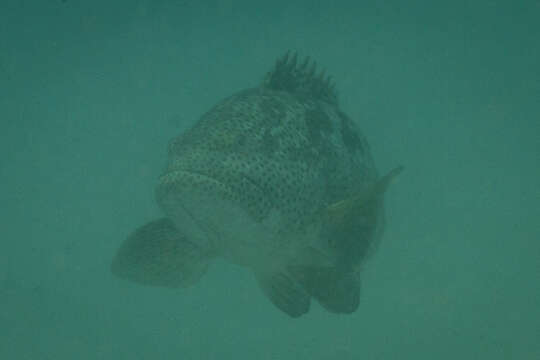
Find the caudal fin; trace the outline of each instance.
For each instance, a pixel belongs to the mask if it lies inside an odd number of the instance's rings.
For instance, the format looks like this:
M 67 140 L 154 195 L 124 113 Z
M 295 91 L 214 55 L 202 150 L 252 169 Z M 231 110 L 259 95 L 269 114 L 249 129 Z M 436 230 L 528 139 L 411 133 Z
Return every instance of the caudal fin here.
M 209 262 L 210 256 L 199 247 L 189 241 L 177 230 L 172 221 L 166 218 L 162 218 L 148 223 L 139 228 L 124 241 L 113 259 L 111 266 L 112 273 L 119 277 L 144 285 L 170 287 L 187 287 L 197 282 L 206 271 Z

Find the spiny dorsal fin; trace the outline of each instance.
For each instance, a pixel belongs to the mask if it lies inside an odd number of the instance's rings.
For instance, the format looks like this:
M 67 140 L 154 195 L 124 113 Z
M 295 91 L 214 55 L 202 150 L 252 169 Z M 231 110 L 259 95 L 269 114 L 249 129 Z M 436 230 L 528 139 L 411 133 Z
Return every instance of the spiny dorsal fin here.
M 283 57 L 277 60 L 274 69 L 267 74 L 263 83 L 263 87 L 274 90 L 286 91 L 292 93 L 307 96 L 333 104 L 337 104 L 337 96 L 334 84 L 331 80 L 331 76 L 326 76 L 324 69 L 317 75 L 317 64 L 308 57 L 301 63 L 298 62 L 298 56 L 296 52 L 291 56 L 289 51 Z

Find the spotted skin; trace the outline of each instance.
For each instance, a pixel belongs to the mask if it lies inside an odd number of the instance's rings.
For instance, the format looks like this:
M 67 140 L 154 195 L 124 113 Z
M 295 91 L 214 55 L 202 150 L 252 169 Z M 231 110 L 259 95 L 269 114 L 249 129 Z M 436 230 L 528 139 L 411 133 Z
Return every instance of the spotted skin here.
M 334 104 L 263 87 L 243 91 L 224 100 L 204 115 L 196 125 L 172 141 L 169 148 L 169 166 L 158 187 L 158 202 L 162 193 L 166 192 L 172 182 L 185 180 L 169 175 L 178 169 L 188 170 L 220 181 L 227 186 L 228 191 L 222 190 L 224 195 L 234 201 L 239 201 L 249 214 L 260 222 L 273 209 L 280 212 L 293 223 L 300 225 L 324 206 L 346 197 L 361 184 L 372 181 L 377 177 L 367 143 L 355 124 Z
M 251 269 L 265 294 L 278 308 L 292 317 L 308 313 L 312 297 L 330 312 L 349 313 L 357 309 L 360 295 L 359 266 L 374 248 L 383 228 L 382 194 L 396 172 L 379 180 L 367 141 L 356 125 L 341 109 L 331 80 L 322 73 L 317 73 L 314 63 L 307 59 L 300 63 L 296 55 L 287 55 L 277 61 L 260 86 L 244 90 L 224 99 L 207 112 L 189 129 L 169 142 L 167 165 L 156 186 L 156 200 L 166 216 L 142 226 L 125 241 L 110 267 L 117 276 L 146 285 L 177 287 L 197 283 L 214 257 L 221 257 Z

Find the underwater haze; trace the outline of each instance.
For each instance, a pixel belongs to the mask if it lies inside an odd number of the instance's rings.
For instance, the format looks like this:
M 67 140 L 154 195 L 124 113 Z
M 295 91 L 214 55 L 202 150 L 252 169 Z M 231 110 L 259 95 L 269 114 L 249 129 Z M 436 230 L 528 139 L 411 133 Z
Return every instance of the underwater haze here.
M 385 359 L 540 359 L 540 59 L 540 1 L 248 1 L 159 1 L 1 0 L 0 9 L 0 188 L 2 233 L 0 239 L 0 359 L 236 359 L 319 360 Z M 401 164 L 405 169 L 385 194 L 386 228 L 377 252 L 363 265 L 360 307 L 351 315 L 328 314 L 317 302 L 302 318 L 292 319 L 275 308 L 265 297 L 250 271 L 221 260 L 214 263 L 200 282 L 186 289 L 147 288 L 115 277 L 110 270 L 111 261 L 123 240 L 139 225 L 163 215 L 155 202 L 154 187 L 166 164 L 167 142 L 194 124 L 214 104 L 237 91 L 259 85 L 267 73 L 288 49 L 310 57 L 335 80 L 341 108 L 356 122 L 369 141 L 378 170 L 382 174 Z

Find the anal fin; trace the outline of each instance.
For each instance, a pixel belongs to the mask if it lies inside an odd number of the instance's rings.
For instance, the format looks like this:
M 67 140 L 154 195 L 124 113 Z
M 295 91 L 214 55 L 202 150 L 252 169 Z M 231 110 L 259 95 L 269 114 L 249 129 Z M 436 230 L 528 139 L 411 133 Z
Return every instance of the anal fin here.
M 114 257 L 111 266 L 112 273 L 119 277 L 144 285 L 170 287 L 185 287 L 196 283 L 206 271 L 211 256 L 198 246 L 190 242 L 177 230 L 172 221 L 166 218 L 162 218 L 148 223 L 139 228 L 124 241 Z
M 347 269 L 343 269 L 335 267 L 297 266 L 292 266 L 288 268 L 303 286 L 306 291 L 312 296 L 326 309 L 331 312 L 346 314 L 355 312 L 359 306 L 360 296 L 360 281 L 357 274 Z

